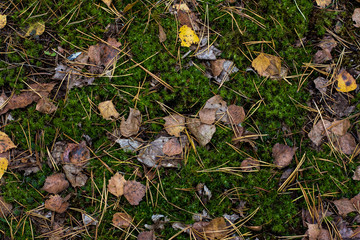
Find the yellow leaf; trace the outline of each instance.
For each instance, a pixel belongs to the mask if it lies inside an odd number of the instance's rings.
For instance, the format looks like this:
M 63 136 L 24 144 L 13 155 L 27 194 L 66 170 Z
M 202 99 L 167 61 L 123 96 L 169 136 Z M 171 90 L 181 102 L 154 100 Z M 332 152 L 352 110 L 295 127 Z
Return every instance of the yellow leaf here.
M 321 8 L 324 8 L 331 4 L 332 0 L 316 0 L 317 5 Z
M 0 153 L 2 153 L 7 151 L 13 148 L 16 148 L 15 144 L 13 143 L 6 133 L 0 131 Z
M 28 29 L 25 35 L 25 37 L 31 36 L 35 35 L 33 36 L 40 36 L 45 30 L 45 23 L 40 22 L 36 22 L 36 23 L 31 24 Z
M 6 26 L 7 22 L 7 16 L 5 15 L 0 14 L 0 29 L 4 28 Z
M 260 53 L 258 57 L 254 59 L 252 63 L 252 67 L 257 71 L 260 76 L 273 78 L 274 79 L 278 79 L 281 75 L 281 60 L 279 57 L 267 54 L 261 53 Z
M 342 92 L 349 92 L 355 90 L 357 87 L 356 80 L 344 69 L 342 69 L 336 77 L 337 83 L 337 91 Z
M 8 165 L 8 160 L 5 158 L 0 158 L 0 179 L 1 179 L 4 173 L 7 169 Z
M 181 3 L 183 4 L 176 4 L 172 6 L 177 10 L 180 10 L 185 12 L 189 12 L 187 13 L 191 12 L 191 11 L 187 5 L 186 3 Z
M 199 39 L 195 32 L 189 27 L 186 25 L 185 25 L 180 28 L 179 38 L 181 39 L 181 46 L 185 47 L 189 47 L 192 45 L 190 44 L 195 44 L 199 42 Z
M 252 67 L 262 76 L 263 74 L 270 65 L 270 61 L 266 56 L 264 53 L 260 53 L 257 58 L 254 59 L 252 63 Z

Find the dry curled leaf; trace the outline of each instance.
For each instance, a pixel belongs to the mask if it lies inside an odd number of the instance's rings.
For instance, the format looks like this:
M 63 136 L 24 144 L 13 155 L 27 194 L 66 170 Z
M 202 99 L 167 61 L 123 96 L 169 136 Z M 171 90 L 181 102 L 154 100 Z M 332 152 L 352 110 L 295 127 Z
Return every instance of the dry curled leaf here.
M 16 148 L 15 144 L 12 141 L 8 136 L 6 133 L 0 131 L 0 153 L 3 153 L 13 148 Z
M 195 44 L 199 42 L 199 39 L 195 32 L 189 27 L 186 25 L 185 25 L 180 28 L 180 30 L 179 37 L 181 41 L 181 46 L 185 47 L 189 47 L 193 44 Z
M 237 125 L 241 123 L 245 120 L 245 115 L 246 117 L 243 107 L 242 107 L 235 105 L 230 105 L 228 108 L 228 116 L 231 124 L 233 124 Z
M 273 148 L 272 150 L 272 154 L 274 158 L 274 164 L 280 169 L 281 169 L 289 165 L 291 165 L 290 164 L 297 149 L 297 147 L 289 147 L 289 146 L 277 143 L 276 143 Z
M 117 60 L 119 56 L 118 56 L 120 52 L 118 49 L 121 45 L 120 41 L 119 43 L 115 38 L 108 38 L 107 42 L 105 43 L 102 42 L 95 45 L 90 46 L 88 50 L 89 62 L 95 64 L 99 68 L 103 70 L 102 66 L 106 68 L 114 64 Z M 96 72 L 96 70 L 89 70 L 92 72 Z
M 131 224 L 133 220 L 131 216 L 129 214 L 122 212 L 118 212 L 113 215 L 112 223 L 117 227 L 124 228 L 125 228 L 129 227 Z
M 352 155 L 355 150 L 357 145 L 355 139 L 350 133 L 346 133 L 345 135 L 338 138 L 338 142 L 335 142 L 335 147 L 341 151 L 343 153 L 347 155 Z
M 209 222 L 196 222 L 193 226 L 192 228 L 194 233 L 197 238 L 202 239 L 216 240 L 217 239 L 224 239 L 231 232 L 231 228 L 228 228 L 225 219 L 222 217 L 217 217 L 219 218 L 215 218 Z
M 223 59 L 217 59 L 219 60 L 210 61 L 212 73 L 213 73 L 214 77 L 216 77 L 220 75 L 224 68 L 224 62 L 227 60 Z
M 13 208 L 12 204 L 5 202 L 4 198 L 1 195 L 0 197 L 0 218 L 4 218 L 11 213 L 11 212 Z
M 41 98 L 38 102 L 36 106 L 36 110 L 43 113 L 49 114 L 54 113 L 57 109 L 57 107 L 49 100 L 51 99 L 45 98 Z
M 83 141 L 79 144 L 68 143 L 62 155 L 62 159 L 64 163 L 71 163 L 77 166 L 82 167 L 86 165 L 90 158 L 90 152 L 86 145 L 86 141 Z
M 127 181 L 125 179 L 123 175 L 117 172 L 114 176 L 110 178 L 108 185 L 108 191 L 117 197 L 119 197 L 123 195 L 124 193 L 124 186 Z
M 227 105 L 220 95 L 216 95 L 207 100 L 207 101 L 205 104 L 204 109 L 216 109 L 216 120 L 220 120 L 225 123 L 229 123 L 229 120 L 227 114 L 226 115 L 227 109 Z
M 47 177 L 45 181 L 44 185 L 41 190 L 43 190 L 49 193 L 57 194 L 57 193 L 61 192 L 69 187 L 69 183 L 65 178 L 65 174 L 63 173 L 56 173 Z
M 216 130 L 216 127 L 213 125 L 204 124 L 200 122 L 200 120 L 193 118 L 188 118 L 187 121 L 187 125 L 190 131 L 195 137 L 201 146 L 205 146 L 207 144 L 211 141 L 212 137 Z
M 69 196 L 65 198 L 63 198 L 59 195 L 51 195 L 49 199 L 45 201 L 45 208 L 58 213 L 64 213 L 67 209 L 69 207 L 69 203 L 67 202 L 69 198 Z
M 115 119 L 119 118 L 119 114 L 120 115 L 115 108 L 115 107 L 111 100 L 107 101 L 106 101 L 99 103 L 98 108 L 100 112 L 100 113 L 104 119 L 109 120 Z
M 281 60 L 279 57 L 267 54 L 261 53 L 252 61 L 252 67 L 257 71 L 260 76 L 274 78 L 278 78 L 281 74 Z
M 180 137 L 180 133 L 185 129 L 185 119 L 183 116 L 176 114 L 171 115 L 166 117 L 164 117 L 165 123 L 164 125 L 165 129 L 169 135 L 177 137 Z
M 81 187 L 85 185 L 88 178 L 82 171 L 83 168 L 81 166 L 77 166 L 73 164 L 67 164 L 63 166 L 63 167 L 66 177 L 70 182 L 73 187 Z
M 182 153 L 182 147 L 180 143 L 177 138 L 172 138 L 164 144 L 163 149 L 163 153 L 168 156 L 174 156 Z
M 141 115 L 140 111 L 136 109 L 130 108 L 130 112 L 128 117 L 126 121 L 124 118 L 123 118 L 120 125 L 120 130 L 121 134 L 125 137 L 129 137 L 137 134 L 139 131 L 141 123 Z
M 309 133 L 308 136 L 315 145 L 318 146 L 321 144 L 323 137 L 327 135 L 326 131 L 330 131 L 326 129 L 328 129 L 331 125 L 331 122 L 330 122 L 326 120 L 321 120 L 317 122 Z
M 7 158 L 5 158 L 1 157 L 0 160 L 0 180 L 7 169 L 8 165 L 8 161 Z
M 139 205 L 140 202 L 145 195 L 146 189 L 144 185 L 136 181 L 128 181 L 125 183 L 124 190 L 124 195 L 125 197 L 131 205 Z
M 5 15 L 0 14 L 0 29 L 4 28 L 6 26 L 7 22 L 7 16 Z
M 349 92 L 355 90 L 357 87 L 356 81 L 353 76 L 344 69 L 342 69 L 338 74 L 336 77 L 337 85 L 336 90 L 340 92 Z
M 355 7 L 354 12 L 352 16 L 352 20 L 355 22 L 354 26 L 358 28 L 360 27 L 360 8 L 356 8 Z M 1 29 L 1 25 L 0 27 Z

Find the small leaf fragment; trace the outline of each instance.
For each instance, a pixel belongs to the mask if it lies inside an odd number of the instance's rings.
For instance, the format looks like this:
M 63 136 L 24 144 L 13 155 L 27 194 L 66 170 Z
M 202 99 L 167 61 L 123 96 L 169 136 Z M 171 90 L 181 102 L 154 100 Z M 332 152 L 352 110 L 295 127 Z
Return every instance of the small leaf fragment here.
M 112 0 L 102 0 L 109 8 L 112 2 Z
M 0 179 L 1 179 L 4 173 L 7 169 L 8 165 L 8 160 L 5 158 L 0 158 Z
M 167 37 L 165 32 L 162 26 L 159 24 L 159 39 L 160 43 L 162 43 L 166 41 Z
M 195 44 L 199 42 L 199 38 L 196 34 L 191 28 L 186 25 L 185 25 L 180 28 L 179 38 L 181 39 L 181 46 L 185 47 L 189 47 L 193 44 Z
M 140 111 L 136 109 L 130 108 L 130 112 L 128 117 L 126 121 L 124 118 L 123 118 L 120 125 L 120 130 L 122 135 L 126 137 L 129 137 L 137 134 L 140 128 L 141 122 L 141 115 Z
M 107 101 L 106 101 L 99 103 L 98 108 L 100 112 L 100 113 L 104 119 L 109 120 L 115 119 L 119 118 L 120 115 L 115 108 L 115 107 L 111 100 Z
M 5 15 L 0 14 L 0 29 L 4 28 L 6 26 L 7 22 L 7 16 Z
M 353 77 L 353 76 L 348 73 L 345 69 L 342 69 L 336 77 L 337 82 L 337 86 L 336 90 L 340 92 L 349 92 L 355 90 L 357 87 L 356 81 Z

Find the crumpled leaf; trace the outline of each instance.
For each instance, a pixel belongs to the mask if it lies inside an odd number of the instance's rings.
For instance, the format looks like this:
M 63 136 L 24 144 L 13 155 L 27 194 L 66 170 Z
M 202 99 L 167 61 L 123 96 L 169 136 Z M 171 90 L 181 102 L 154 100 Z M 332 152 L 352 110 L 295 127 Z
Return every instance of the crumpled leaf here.
M 347 119 L 343 119 L 345 120 L 334 120 L 329 130 L 334 134 L 338 136 L 344 136 L 347 132 L 351 125 L 350 121 Z
M 5 158 L 1 157 L 0 160 L 0 180 L 7 169 L 8 165 L 8 160 Z
M 29 27 L 25 35 L 25 37 L 32 36 L 38 36 L 42 35 L 45 30 L 45 23 L 41 22 L 34 22 L 36 23 L 32 23 Z
M 222 98 L 220 95 L 216 95 L 207 100 L 203 109 L 216 109 L 216 120 L 220 120 L 225 123 L 229 123 L 229 120 L 227 114 L 227 104 Z
M 196 53 L 195 57 L 201 60 L 216 60 L 216 57 L 221 55 L 222 51 L 217 48 L 213 45 L 210 45 L 209 48 L 206 44 L 205 46 L 198 50 Z M 223 67 L 224 69 L 224 66 Z
M 279 57 L 267 54 L 261 53 L 252 61 L 252 67 L 257 71 L 259 75 L 265 77 L 269 77 L 273 79 L 278 79 L 281 74 L 281 60 Z
M 247 158 L 242 161 L 240 166 L 243 171 L 248 172 L 252 171 L 256 171 L 260 170 L 260 165 L 259 161 L 253 158 L 249 157 L 250 158 Z
M 176 138 L 172 138 L 164 144 L 163 149 L 163 153 L 168 156 L 174 156 L 182 153 L 182 147 L 180 143 Z
M 137 240 L 155 240 L 156 238 L 154 232 L 155 231 L 142 231 L 144 232 L 140 232 L 137 238 Z
M 223 239 L 231 232 L 231 228 L 228 228 L 225 219 L 222 217 L 217 217 L 219 218 L 215 218 L 209 222 L 197 222 L 192 226 L 195 235 L 197 238 L 204 239 L 214 240 L 219 239 Z
M 354 12 L 352 16 L 352 20 L 355 22 L 354 26 L 358 28 L 360 27 L 360 8 L 356 8 L 355 7 Z M 1 30 L 1 25 L 0 28 Z
M 273 146 L 272 153 L 272 154 L 274 158 L 274 164 L 277 165 L 278 168 L 281 169 L 289 165 L 291 165 L 290 164 L 297 149 L 297 147 L 292 147 L 285 145 L 277 143 Z
M 343 94 L 339 93 L 340 92 L 336 92 L 332 94 L 331 97 L 334 100 L 328 103 L 330 103 L 329 106 L 325 105 L 325 109 L 331 114 L 335 115 L 340 118 L 349 116 L 355 109 L 356 106 L 355 105 L 351 105 L 350 106 L 348 97 Z
M 133 220 L 131 216 L 128 214 L 124 212 L 118 212 L 113 215 L 112 223 L 117 227 L 124 228 L 125 228 L 129 227 L 131 224 Z
M 88 178 L 82 171 L 83 168 L 81 166 L 77 166 L 73 164 L 67 164 L 63 166 L 63 167 L 66 177 L 70 182 L 73 187 L 81 187 L 85 185 Z
M 0 29 L 4 28 L 6 26 L 7 22 L 7 15 L 0 14 Z
M 331 4 L 332 2 L 332 0 L 316 0 L 317 5 L 321 8 L 325 8 Z
M 164 125 L 165 129 L 169 135 L 177 137 L 180 137 L 180 133 L 185 129 L 185 117 L 182 116 L 177 114 L 174 114 L 166 117 L 164 117 L 165 123 Z
M 13 148 L 16 148 L 16 146 L 8 136 L 7 134 L 1 131 L 0 132 L 0 153 L 3 153 Z
M 235 105 L 230 105 L 228 108 L 228 116 L 231 124 L 233 124 L 237 125 L 241 123 L 245 120 L 245 117 L 246 115 L 244 110 L 243 107 Z
M 82 141 L 80 144 L 68 143 L 62 155 L 62 161 L 65 163 L 71 163 L 77 166 L 82 167 L 86 165 L 90 158 L 90 152 L 86 145 L 86 141 Z
M 106 101 L 99 103 L 98 108 L 100 112 L 100 113 L 104 119 L 109 120 L 115 119 L 119 118 L 120 115 L 115 108 L 114 103 L 113 105 L 112 100 L 108 100 L 110 101 Z
M 178 4 L 174 4 L 173 7 L 174 8 L 177 10 L 181 10 L 185 12 L 189 12 L 187 13 L 191 12 L 191 11 L 187 5 L 186 3 L 180 3 Z
M 234 64 L 234 62 L 227 60 L 223 63 L 223 69 L 220 74 L 219 76 L 215 77 L 215 80 L 219 83 L 221 84 L 230 80 L 229 75 L 235 73 L 239 71 L 239 70 Z
M 325 135 L 326 137 L 326 133 L 325 129 L 326 128 L 327 129 L 331 126 L 331 122 L 324 120 L 323 121 L 319 120 L 308 134 L 308 136 L 315 145 L 318 146 L 320 145 L 322 140 Z M 325 128 L 323 127 L 325 126 Z
M 109 182 L 107 188 L 108 186 L 108 191 L 117 197 L 119 197 L 123 195 L 124 193 L 124 186 L 127 181 L 125 179 L 123 175 L 117 172 L 114 176 L 110 178 Z
M 45 201 L 45 208 L 58 213 L 63 213 L 66 211 L 70 204 L 67 201 L 69 200 L 70 196 L 69 194 L 67 197 L 63 198 L 59 195 L 55 194 L 57 195 L 51 195 L 49 199 Z
M 89 62 L 105 68 L 112 65 L 113 63 L 117 61 L 120 51 L 116 49 L 121 46 L 121 43 L 119 42 L 114 38 L 108 38 L 107 42 L 106 43 L 102 43 L 102 42 L 95 45 L 90 46 L 88 50 Z
M 189 47 L 193 44 L 195 44 L 199 42 L 199 39 L 195 32 L 189 27 L 186 25 L 185 25 L 180 28 L 180 30 L 179 37 L 181 41 L 181 46 L 185 47 Z
M 125 183 L 124 190 L 124 196 L 128 201 L 131 205 L 139 205 L 140 202 L 145 195 L 146 191 L 146 189 L 144 185 L 136 181 L 128 181 Z
M 211 69 L 214 76 L 216 77 L 220 75 L 224 68 L 224 66 L 223 65 L 226 60 L 224 59 L 217 59 L 219 60 L 215 60 L 210 62 L 211 66 Z
M 165 32 L 162 26 L 160 24 L 158 25 L 159 29 L 159 39 L 160 43 L 162 43 L 166 41 L 167 37 Z
M 17 158 L 13 158 L 9 163 L 8 169 L 19 171 L 24 171 L 23 175 L 26 176 L 30 175 L 31 173 L 35 173 L 39 171 L 40 171 L 39 164 L 34 156 L 29 156 L 31 157 Z
M 51 99 L 45 98 L 41 98 L 38 102 L 36 106 L 36 110 L 43 113 L 49 114 L 54 113 L 57 109 L 57 107 L 49 100 Z
M 355 90 L 357 87 L 356 81 L 351 74 L 350 74 L 344 69 L 342 69 L 338 74 L 336 77 L 337 85 L 336 90 L 340 92 L 349 92 Z
M 45 181 L 44 185 L 41 190 L 45 191 L 49 193 L 57 194 L 61 192 L 69 187 L 69 183 L 65 178 L 65 174 L 63 173 L 56 173 L 47 177 Z
M 126 121 L 124 118 L 123 118 L 121 122 L 120 127 L 121 134 L 125 137 L 129 137 L 137 134 L 139 131 L 141 123 L 141 114 L 139 110 L 137 109 L 130 108 L 129 116 L 128 117 Z
M 318 224 L 313 224 L 307 223 L 308 228 L 307 233 L 307 237 L 308 235 L 309 240 L 318 240 L 318 237 L 321 231 L 321 230 Z
M 57 65 L 55 69 L 55 73 L 52 79 L 62 81 L 64 80 L 68 83 L 66 87 L 69 89 L 71 89 L 75 87 L 82 87 L 87 85 L 91 85 L 94 81 L 95 79 L 94 77 L 90 77 L 83 74 L 82 75 L 81 69 L 85 66 L 83 65 L 72 67 L 68 66 L 61 63 Z M 86 54 L 86 58 L 85 58 L 83 63 L 86 64 L 89 58 Z M 81 56 L 84 54 L 80 55 Z
M 13 208 L 12 204 L 5 202 L 4 198 L 1 195 L 0 197 L 0 218 L 4 218 L 11 213 L 11 212 Z
M 336 48 L 337 43 L 333 37 L 331 36 L 325 36 L 320 42 L 318 45 L 321 49 L 322 50 L 318 50 L 314 56 L 314 63 L 323 63 L 333 59 L 331 53 L 332 50 L 335 46 Z
M 347 198 L 343 198 L 338 200 L 333 201 L 338 211 L 339 215 L 344 216 L 346 216 L 348 213 L 356 211 L 355 207 L 354 207 L 352 202 Z
M 214 133 L 215 133 L 216 129 L 215 125 L 210 125 L 201 123 L 200 120 L 192 118 L 188 118 L 187 121 L 187 125 L 190 131 L 195 137 L 201 146 L 204 146 L 210 142 Z

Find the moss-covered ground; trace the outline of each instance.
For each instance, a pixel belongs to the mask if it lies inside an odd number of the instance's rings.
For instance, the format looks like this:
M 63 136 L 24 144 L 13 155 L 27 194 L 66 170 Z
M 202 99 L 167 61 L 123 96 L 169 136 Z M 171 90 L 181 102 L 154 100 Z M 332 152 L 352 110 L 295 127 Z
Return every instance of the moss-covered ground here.
M 162 214 L 172 219 L 163 230 L 156 230 L 156 236 L 160 239 L 169 239 L 179 231 L 171 228 L 171 222 L 193 223 L 192 214 L 202 212 L 204 207 L 196 196 L 196 185 L 203 182 L 212 192 L 213 197 L 205 204 L 211 218 L 235 213 L 240 201 L 246 201 L 245 216 L 259 208 L 257 212 L 246 225 L 262 227 L 257 232 L 245 227 L 240 228 L 241 233 L 250 232 L 261 239 L 274 239 L 278 236 L 302 235 L 306 230 L 302 223 L 301 210 L 307 207 L 300 186 L 328 201 L 342 197 L 352 197 L 360 191 L 360 183 L 351 179 L 353 171 L 357 165 L 357 158 L 346 164 L 346 168 L 333 164 L 334 158 L 329 147 L 324 145 L 321 149 L 314 149 L 306 133 L 311 125 L 311 114 L 297 104 L 307 105 L 311 99 L 309 91 L 313 87 L 309 79 L 299 88 L 300 75 L 305 71 L 303 64 L 311 61 L 317 49 L 315 45 L 325 34 L 326 28 L 333 29 L 337 19 L 345 18 L 344 31 L 352 26 L 348 19 L 354 6 L 349 4 L 348 12 L 320 9 L 311 0 L 266 0 L 240 1 L 244 8 L 253 10 L 246 13 L 263 23 L 264 29 L 248 18 L 238 15 L 223 7 L 235 5 L 221 0 L 197 1 L 201 21 L 207 19 L 212 30 L 219 34 L 212 34 L 210 40 L 218 42 L 218 48 L 223 51 L 221 57 L 233 61 L 240 71 L 221 87 L 209 80 L 196 65 L 201 67 L 201 62 L 193 57 L 181 58 L 189 49 L 180 46 L 177 36 L 178 23 L 166 8 L 167 1 L 151 1 L 113 0 L 113 5 L 125 18 L 117 18 L 101 0 L 54 0 L 26 1 L 13 0 L 0 3 L 0 13 L 8 15 L 6 27 L 0 31 L 0 88 L 8 94 L 12 91 L 18 92 L 33 80 L 50 83 L 57 59 L 50 54 L 60 46 L 71 53 L 87 49 L 98 42 L 84 34 L 89 34 L 105 39 L 108 23 L 124 29 L 116 37 L 129 51 L 133 59 L 151 72 L 157 75 L 173 87 L 173 92 L 162 87 L 154 90 L 151 85 L 152 79 L 148 74 L 125 57 L 119 61 L 113 78 L 96 78 L 94 85 L 74 89 L 56 99 L 58 110 L 53 114 L 49 115 L 36 111 L 34 104 L 22 109 L 17 109 L 10 112 L 14 120 L 0 128 L 13 139 L 18 149 L 29 150 L 40 155 L 42 170 L 28 176 L 19 171 L 7 171 L 0 183 L 0 195 L 14 205 L 13 218 L 0 219 L 0 235 L 17 239 L 29 239 L 39 235 L 27 216 L 27 212 L 43 204 L 47 192 L 40 190 L 47 176 L 53 172 L 46 163 L 48 151 L 56 141 L 81 141 L 86 134 L 91 138 L 93 152 L 113 170 L 123 172 L 127 179 L 132 178 L 147 184 L 141 163 L 137 162 L 133 154 L 124 152 L 108 138 L 107 134 L 119 127 L 120 121 L 107 121 L 91 110 L 91 102 L 95 104 L 111 99 L 120 113 L 127 117 L 129 107 L 137 107 L 143 114 L 143 138 L 154 139 L 163 128 L 162 117 L 166 116 L 159 103 L 163 103 L 175 111 L 187 115 L 196 114 L 207 100 L 215 94 L 221 95 L 226 102 L 243 106 L 247 114 L 253 106 L 259 106 L 244 124 L 247 130 L 263 134 L 252 148 L 247 142 L 240 145 L 240 150 L 264 162 L 273 163 L 272 148 L 276 142 L 298 147 L 295 159 L 290 166 L 294 169 L 305 153 L 306 159 L 292 187 L 283 192 L 278 192 L 280 177 L 284 171 L 269 167 L 263 167 L 258 172 L 234 174 L 226 172 L 200 172 L 228 162 L 225 167 L 238 167 L 246 155 L 236 152 L 229 144 L 233 134 L 231 129 L 217 127 L 216 133 L 208 146 L 204 147 L 197 146 L 197 155 L 192 149 L 185 163 L 178 169 L 159 169 L 153 185 L 149 185 L 146 199 L 137 206 L 131 206 L 123 197 L 118 199 L 109 193 L 107 201 L 107 208 L 103 216 L 101 196 L 111 174 L 97 158 L 92 159 L 87 173 L 91 178 L 84 187 L 67 189 L 62 195 L 71 193 L 68 226 L 75 224 L 74 219 L 81 220 L 81 214 L 73 209 L 81 209 L 102 220 L 96 232 L 97 239 L 125 239 L 125 233 L 111 225 L 113 214 L 123 209 L 133 217 L 138 229 L 144 229 L 144 224 L 151 224 L 151 215 Z M 258 52 L 265 52 L 274 55 L 278 54 L 289 69 L 288 75 L 299 75 L 287 81 L 265 79 L 245 70 L 252 65 L 248 58 Z M 47 29 L 40 37 L 23 37 L 27 27 L 36 21 L 43 21 Z M 168 39 L 162 44 L 158 41 L 158 23 L 164 28 Z M 95 237 L 95 227 L 89 227 L 89 233 L 83 232 L 81 237 L 89 239 Z M 307 37 L 303 47 L 295 47 L 296 40 Z M 270 41 L 270 44 L 243 44 L 252 41 Z M 155 188 L 160 186 L 168 200 L 161 196 Z M 188 234 L 179 234 L 175 239 L 189 239 Z M 129 11 L 122 13 L 123 8 L 135 2 Z M 196 64 L 188 67 L 191 60 Z M 317 78 L 315 72 L 310 79 Z M 135 229 L 133 237 L 139 233 Z M 358 107 L 353 114 L 360 112 Z M 200 158 L 204 166 L 199 165 Z M 138 100 L 133 100 L 138 93 Z

